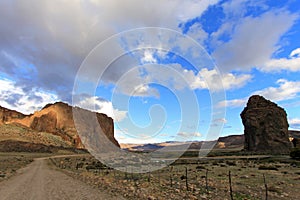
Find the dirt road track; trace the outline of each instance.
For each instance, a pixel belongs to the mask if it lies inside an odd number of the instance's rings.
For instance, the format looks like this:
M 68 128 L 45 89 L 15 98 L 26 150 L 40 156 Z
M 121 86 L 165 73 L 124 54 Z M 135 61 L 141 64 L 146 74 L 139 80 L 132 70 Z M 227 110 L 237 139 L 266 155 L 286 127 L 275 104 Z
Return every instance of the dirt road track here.
M 111 200 L 124 199 L 121 197 L 113 197 L 106 194 L 97 189 L 91 187 L 80 181 L 68 176 L 61 172 L 51 168 L 47 163 L 47 158 L 39 158 L 26 167 L 18 171 L 18 174 L 7 180 L 0 182 L 0 200 L 107 200 Z

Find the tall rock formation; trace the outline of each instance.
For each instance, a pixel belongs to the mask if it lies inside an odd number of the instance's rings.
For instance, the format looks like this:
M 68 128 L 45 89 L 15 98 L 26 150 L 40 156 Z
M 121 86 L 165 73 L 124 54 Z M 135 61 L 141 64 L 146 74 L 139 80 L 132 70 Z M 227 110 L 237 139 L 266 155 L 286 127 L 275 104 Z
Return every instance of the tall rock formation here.
M 73 118 L 73 107 L 61 102 L 56 103 L 47 105 L 42 109 L 30 115 L 24 115 L 15 111 L 12 111 L 8 109 L 0 109 L 0 116 L 3 120 L 0 120 L 0 124 L 19 124 L 32 130 L 39 132 L 45 132 L 50 133 L 54 135 L 59 136 L 71 146 L 78 148 L 85 148 L 78 134 Z M 84 111 L 95 115 L 100 125 L 103 132 L 108 139 L 119 148 L 119 145 L 117 141 L 114 137 L 114 126 L 112 118 L 100 113 L 95 113 L 86 110 Z M 78 110 L 85 110 L 80 108 L 75 108 Z
M 245 142 L 244 145 L 245 150 L 257 152 L 271 153 L 275 154 L 282 153 L 288 153 L 291 147 L 291 143 L 289 139 L 287 115 L 284 109 L 280 107 L 276 104 L 268 100 L 263 97 L 258 95 L 254 95 L 249 98 L 247 105 L 242 112 L 241 116 L 244 127 Z

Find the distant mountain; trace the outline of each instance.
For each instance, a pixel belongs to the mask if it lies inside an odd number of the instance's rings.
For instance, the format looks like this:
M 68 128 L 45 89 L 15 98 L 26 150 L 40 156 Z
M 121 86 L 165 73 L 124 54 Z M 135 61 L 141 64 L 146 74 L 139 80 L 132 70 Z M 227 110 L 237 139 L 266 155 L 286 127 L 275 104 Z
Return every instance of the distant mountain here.
M 19 112 L 5 108 L 0 106 L 0 141 L 10 141 L 8 142 L 0 142 L 0 152 L 3 145 L 12 144 L 14 140 L 20 144 L 30 143 L 42 145 L 41 150 L 43 145 L 56 147 L 84 149 L 84 146 L 77 132 L 73 118 L 73 109 L 87 113 L 91 113 L 93 112 L 78 108 L 74 108 L 66 103 L 59 102 L 47 105 L 41 110 L 29 115 L 25 115 Z M 108 117 L 104 114 L 99 113 L 95 113 L 98 121 L 101 125 L 101 128 L 106 136 L 111 141 L 117 146 L 120 146 L 114 137 L 114 126 L 112 118 Z
M 187 145 L 189 146 L 188 149 L 193 150 L 200 150 L 205 141 L 180 142 L 176 141 L 169 141 L 167 142 L 158 143 L 150 144 L 120 144 L 122 149 L 133 151 L 154 151 L 164 147 L 168 147 L 171 150 L 182 149 L 186 149 Z M 238 149 L 242 149 L 244 144 L 244 135 L 229 135 L 231 136 L 221 137 L 216 141 L 209 141 L 205 143 L 216 143 L 214 147 L 214 149 L 234 149 L 232 148 Z
M 290 137 L 295 138 L 300 138 L 300 131 L 294 130 L 289 130 L 289 133 Z
M 121 148 L 126 150 L 135 151 L 154 151 L 168 146 L 175 150 L 177 149 L 181 149 L 183 145 L 185 145 L 189 144 L 189 149 L 192 150 L 200 150 L 204 142 L 203 141 L 183 142 L 173 141 L 169 141 L 167 142 L 158 143 L 150 144 L 120 144 Z M 244 135 L 228 135 L 230 136 L 221 137 L 216 141 L 210 141 L 216 143 L 214 147 L 214 149 L 243 149 L 244 147 Z M 289 130 L 289 134 L 291 138 L 300 138 L 300 131 L 293 130 Z
M 218 148 L 240 148 L 244 146 L 244 135 L 228 135 L 230 136 L 220 137 L 218 140 L 218 144 L 216 144 L 220 147 Z

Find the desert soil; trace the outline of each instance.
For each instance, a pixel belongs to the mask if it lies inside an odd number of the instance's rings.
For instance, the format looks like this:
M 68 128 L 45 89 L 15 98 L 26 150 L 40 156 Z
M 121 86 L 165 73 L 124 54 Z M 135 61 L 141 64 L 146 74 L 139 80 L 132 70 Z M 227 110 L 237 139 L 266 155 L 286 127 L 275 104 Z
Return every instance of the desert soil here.
M 22 200 L 26 199 L 43 200 L 76 200 L 76 199 L 80 200 L 101 199 L 99 200 L 114 199 L 121 199 L 123 197 L 111 196 L 103 192 L 98 189 L 92 187 L 61 172 L 56 170 L 48 164 L 48 158 L 38 158 L 26 167 L 19 170 L 16 175 L 4 181 L 0 182 L 0 200 Z

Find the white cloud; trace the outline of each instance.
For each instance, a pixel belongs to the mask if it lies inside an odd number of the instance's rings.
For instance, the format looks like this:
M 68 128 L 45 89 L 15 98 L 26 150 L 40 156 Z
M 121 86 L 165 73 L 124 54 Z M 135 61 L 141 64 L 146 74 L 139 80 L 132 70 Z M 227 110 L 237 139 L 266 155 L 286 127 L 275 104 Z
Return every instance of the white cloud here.
M 223 28 L 223 32 L 216 34 L 221 39 L 225 31 L 230 37 L 229 41 L 222 44 L 217 47 L 213 54 L 218 66 L 224 70 L 248 70 L 252 68 L 261 66 L 269 60 L 273 54 L 275 52 L 281 47 L 278 43 L 282 35 L 288 31 L 292 26 L 297 18 L 297 16 L 285 11 L 276 11 L 272 10 L 257 17 L 247 17 L 243 18 L 233 25 L 231 21 L 225 28 L 226 23 Z M 273 25 L 275 21 L 277 25 Z
M 293 50 L 290 55 L 291 59 L 293 57 L 299 57 L 300 55 L 300 48 L 296 48 L 298 49 Z
M 150 84 L 152 82 L 148 80 L 147 81 L 143 74 L 144 73 L 141 67 L 133 67 L 122 75 L 116 83 L 116 87 L 115 91 L 130 96 L 147 97 L 152 96 L 158 98 L 159 98 L 160 95 L 158 90 L 149 86 L 149 82 Z
M 192 70 L 188 70 L 183 67 L 179 64 L 172 64 L 164 66 L 153 65 L 149 65 L 144 68 L 147 73 L 147 81 L 150 82 L 162 83 L 167 86 L 174 89 L 179 90 L 184 88 L 188 88 L 192 90 L 201 89 L 208 89 L 212 91 L 218 91 L 223 89 L 228 90 L 235 89 L 243 87 L 246 83 L 250 81 L 252 77 L 251 75 L 247 74 L 236 75 L 232 73 L 227 73 L 220 75 L 218 71 L 214 69 L 210 70 L 206 68 L 203 68 L 197 73 Z
M 195 132 L 191 133 L 185 132 L 180 132 L 176 134 L 178 135 L 176 136 L 178 136 L 185 139 L 193 139 L 195 137 L 200 137 L 203 135 L 199 132 Z
M 125 111 L 113 108 L 112 102 L 105 100 L 95 96 L 91 97 L 87 96 L 81 96 L 83 97 L 75 98 L 73 104 L 76 106 L 93 111 L 106 114 L 108 116 L 113 118 L 115 122 L 119 122 L 126 118 L 127 116 L 127 111 Z
M 264 96 L 264 97 L 273 101 L 280 101 L 292 99 L 296 97 L 300 92 L 300 81 L 290 81 L 283 79 L 279 79 L 276 83 L 280 86 L 278 87 L 269 87 L 265 89 L 258 91 L 254 92 L 252 95 L 256 94 Z
M 192 25 L 189 29 L 187 33 L 187 35 L 194 39 L 195 40 L 200 44 L 204 44 L 203 43 L 208 36 L 208 33 L 205 32 L 202 27 L 201 24 L 197 23 L 196 23 Z
M 235 75 L 232 73 L 225 73 L 221 75 L 221 79 L 223 86 L 224 89 L 227 90 L 240 88 L 244 86 L 245 84 L 251 80 L 252 76 L 248 74 L 236 75 Z M 220 90 L 220 82 L 215 79 L 218 79 L 218 72 L 215 70 L 210 70 L 203 68 L 198 74 L 199 77 L 202 77 L 202 80 L 206 80 L 204 81 L 207 82 L 207 86 L 209 86 L 211 87 L 207 89 L 210 89 L 214 91 L 216 90 Z
M 21 66 L 17 66 L 0 51 L 0 70 L 7 75 L 17 81 L 21 81 L 29 87 L 38 86 L 46 90 L 56 91 L 60 99 L 71 101 L 70 100 L 71 93 L 75 76 L 79 66 L 89 52 L 97 45 L 114 34 L 131 29 L 145 27 L 162 27 L 179 30 L 178 24 L 199 16 L 211 5 L 215 4 L 219 0 L 205 0 L 199 1 L 189 0 L 185 1 L 177 0 L 154 1 L 142 0 L 122 0 L 122 3 L 116 0 L 89 0 L 85 1 L 77 0 L 72 1 L 64 0 L 49 0 L 39 1 L 33 0 L 12 2 L 8 0 L 0 1 L 0 21 L 1 27 L 0 40 L 1 48 L 9 55 L 13 55 L 16 60 L 22 60 Z M 104 81 L 114 84 L 126 69 L 126 63 L 123 64 L 108 73 Z M 21 76 L 23 72 L 15 69 L 21 68 L 23 64 L 32 66 L 36 72 L 36 76 L 33 81 L 27 77 Z M 113 46 L 105 53 L 110 54 L 116 53 Z M 154 58 L 146 54 L 145 59 L 153 62 Z M 98 73 L 99 64 L 92 69 Z M 143 38 L 135 38 L 136 41 Z
M 136 137 L 134 137 L 128 134 L 127 131 L 119 130 L 120 129 L 115 129 L 115 133 L 114 135 L 117 141 L 122 144 L 137 144 L 158 143 L 164 141 L 159 138 L 155 137 L 150 137 L 146 135 L 140 135 Z
M 0 105 L 9 109 L 16 110 L 20 112 L 25 114 L 29 114 L 34 112 L 40 109 L 47 104 L 56 102 L 60 99 L 54 94 L 40 90 L 36 88 L 33 88 L 28 91 L 29 90 L 25 90 L 19 85 L 18 85 L 13 81 L 6 79 L 0 79 Z
M 300 127 L 300 118 L 289 118 L 288 121 L 290 128 L 297 129 L 299 129 Z
M 123 75 L 116 84 L 116 91 L 131 96 L 137 96 L 146 97 L 152 96 L 158 98 L 160 95 L 158 90 L 154 88 L 149 86 L 152 83 L 160 84 L 173 90 L 181 90 L 187 88 L 191 90 L 202 89 L 208 89 L 212 91 L 218 91 L 223 89 L 223 88 L 227 90 L 239 88 L 245 85 L 252 77 L 246 74 L 239 75 L 235 75 L 231 73 L 228 73 L 220 76 L 216 70 L 208 70 L 207 68 L 203 68 L 202 70 L 197 73 L 192 70 L 188 70 L 183 67 L 179 64 L 170 64 L 166 65 L 154 64 L 148 64 L 148 65 L 133 68 L 124 74 Z
M 226 124 L 228 122 L 226 118 L 218 118 L 220 119 L 215 119 L 214 122 L 217 122 L 218 124 L 218 122 Z
M 141 61 L 143 64 L 148 63 L 156 63 L 157 61 L 154 57 L 153 52 L 154 54 L 154 52 L 150 50 L 146 50 L 144 51 L 144 55 L 141 60 Z
M 300 118 L 289 118 L 288 121 L 290 125 L 294 126 L 297 125 L 295 126 L 300 126 Z
M 228 90 L 240 88 L 244 86 L 245 84 L 251 80 L 252 76 L 247 74 L 237 75 L 235 75 L 231 73 L 227 73 L 223 74 L 220 76 L 217 70 L 213 69 L 214 70 L 209 70 L 206 68 L 204 68 L 199 71 L 197 75 L 194 75 L 192 71 L 187 70 L 183 70 L 184 77 L 188 77 L 189 84 L 191 89 L 208 89 L 212 91 L 218 91 L 222 89 Z
M 246 105 L 247 99 L 235 99 L 231 100 L 228 100 L 222 101 L 217 104 L 218 107 L 241 107 Z
M 249 96 L 255 95 L 259 95 L 263 96 L 267 99 L 271 100 L 272 101 L 282 101 L 296 98 L 300 93 L 300 81 L 289 81 L 284 79 L 278 79 L 276 83 L 280 86 L 276 87 L 269 87 L 262 90 L 259 90 L 254 92 Z M 240 99 L 226 100 L 218 103 L 218 106 L 223 107 L 240 107 L 245 106 L 248 99 L 249 98 L 242 98 Z
M 258 68 L 261 70 L 267 72 L 274 72 L 283 70 L 294 71 L 292 72 L 299 71 L 300 71 L 300 48 L 296 48 L 298 49 L 293 50 L 290 55 L 289 58 L 285 58 L 273 59 L 268 60 L 265 64 Z

